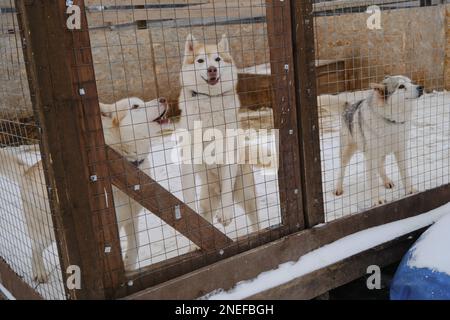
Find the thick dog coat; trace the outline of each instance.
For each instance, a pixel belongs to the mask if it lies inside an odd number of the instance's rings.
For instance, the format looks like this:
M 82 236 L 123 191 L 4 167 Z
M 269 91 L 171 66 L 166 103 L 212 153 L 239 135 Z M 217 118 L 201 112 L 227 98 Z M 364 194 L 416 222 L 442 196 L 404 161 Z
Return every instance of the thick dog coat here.
M 160 124 L 165 118 L 167 111 L 167 103 L 164 98 L 151 101 L 146 103 L 139 98 L 129 98 L 121 100 L 114 104 L 100 104 L 102 116 L 102 121 L 106 143 L 135 165 L 141 168 L 148 168 L 148 156 L 150 148 L 149 137 L 160 130 Z M 1 175 L 17 182 L 20 189 L 25 219 L 32 243 L 32 270 L 34 279 L 41 283 L 48 282 L 48 274 L 44 263 L 43 252 L 54 240 L 53 226 L 46 189 L 41 186 L 45 179 L 41 160 L 32 166 L 24 162 L 20 153 L 15 152 L 11 149 L 0 149 L 0 161 L 11 164 L 13 171 L 0 171 Z M 137 255 L 139 244 L 134 222 L 137 215 L 142 209 L 140 205 L 117 188 L 113 187 L 114 199 L 119 227 L 124 228 L 127 239 L 127 249 L 123 259 L 126 270 L 134 267 L 137 261 Z M 32 147 L 38 152 L 37 145 Z M 1 170 L 9 166 L 0 166 Z
M 201 121 L 203 129 L 214 128 L 224 133 L 228 129 L 237 129 L 239 125 L 239 114 L 240 102 L 237 91 L 238 79 L 238 72 L 231 55 L 227 37 L 224 35 L 218 45 L 206 45 L 199 42 L 190 34 L 185 42 L 185 55 L 180 76 L 182 90 L 179 97 L 179 104 L 181 111 L 181 120 L 177 126 L 193 134 L 195 122 Z M 229 225 L 235 216 L 234 211 L 234 202 L 239 203 L 244 209 L 249 218 L 252 230 L 258 230 L 258 217 L 256 203 L 256 193 L 252 166 L 248 164 L 182 164 L 182 184 L 184 201 L 196 211 L 196 199 L 200 202 L 199 211 L 208 221 L 212 222 L 214 216 L 225 226 Z M 200 197 L 196 197 L 196 185 L 201 185 Z
M 340 137 L 340 152 L 341 164 L 335 192 L 339 197 L 343 192 L 343 181 L 345 174 L 345 170 L 353 155 L 358 150 L 364 152 L 368 184 L 371 194 L 372 203 L 376 205 L 386 202 L 379 194 L 377 172 L 386 188 L 393 188 L 394 184 L 388 177 L 385 170 L 385 160 L 386 156 L 393 153 L 396 159 L 403 184 L 407 194 L 413 193 L 414 189 L 407 168 L 407 159 L 406 155 L 410 129 L 410 122 L 412 111 L 411 102 L 423 94 L 423 87 L 412 83 L 410 79 L 404 76 L 388 76 L 379 84 L 371 84 L 373 91 L 367 99 L 361 100 L 351 105 L 347 103 L 342 114 Z

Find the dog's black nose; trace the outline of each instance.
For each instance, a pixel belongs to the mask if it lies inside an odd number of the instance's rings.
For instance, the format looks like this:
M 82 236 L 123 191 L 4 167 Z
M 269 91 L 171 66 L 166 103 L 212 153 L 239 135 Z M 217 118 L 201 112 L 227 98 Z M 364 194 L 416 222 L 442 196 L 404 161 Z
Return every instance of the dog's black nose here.
M 211 67 L 208 67 L 207 71 L 209 75 L 216 75 L 217 73 L 217 68 L 213 66 L 209 66 Z
M 422 86 L 418 86 L 417 89 L 419 96 L 419 97 L 423 95 L 424 89 L 424 87 Z

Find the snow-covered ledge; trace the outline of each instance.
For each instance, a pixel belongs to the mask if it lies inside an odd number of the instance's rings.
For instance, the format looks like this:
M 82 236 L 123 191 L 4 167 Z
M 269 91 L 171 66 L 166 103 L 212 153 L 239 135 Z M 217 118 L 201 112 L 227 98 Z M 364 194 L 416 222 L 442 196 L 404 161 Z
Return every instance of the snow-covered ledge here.
M 256 278 L 238 283 L 234 288 L 228 291 L 217 290 L 206 295 L 200 299 L 221 300 L 234 300 L 243 299 L 264 291 L 281 285 L 312 272 L 326 267 L 362 252 L 422 228 L 429 226 L 438 220 L 443 216 L 450 213 L 450 203 L 423 214 L 361 231 L 340 239 L 302 256 L 298 261 L 283 263 L 276 269 L 259 274 Z
M 6 298 L 4 299 L 11 300 L 16 300 L 14 296 L 1 284 L 3 283 L 0 283 L 0 295 L 2 295 Z M 1 301 L 1 296 L 0 299 Z

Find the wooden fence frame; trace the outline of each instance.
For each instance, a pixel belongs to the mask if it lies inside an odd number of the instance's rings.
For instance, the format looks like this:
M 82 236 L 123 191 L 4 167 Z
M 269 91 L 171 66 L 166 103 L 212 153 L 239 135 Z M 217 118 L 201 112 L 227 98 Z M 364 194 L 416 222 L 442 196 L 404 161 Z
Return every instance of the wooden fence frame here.
M 36 292 L 34 288 L 33 288 L 23 281 L 23 279 L 0 257 L 0 282 L 11 294 L 15 299 L 19 300 L 41 300 L 44 298 Z M 1 291 L 0 293 L 0 301 L 1 299 Z
M 271 65 L 274 74 L 280 77 L 275 81 L 281 85 L 274 95 L 276 122 L 280 124 L 280 139 L 283 143 L 280 171 L 280 194 L 284 227 L 264 231 L 233 242 L 178 200 L 161 189 L 158 184 L 128 162 L 104 143 L 87 22 L 83 14 L 81 30 L 68 31 L 65 25 L 67 17 L 65 0 L 45 0 L 39 1 L 15 0 L 21 29 L 34 110 L 42 131 L 41 147 L 54 223 L 64 282 L 67 277 L 64 271 L 70 265 L 79 265 L 83 271 L 82 290 L 65 290 L 70 299 L 103 299 L 126 297 L 136 299 L 172 298 L 193 299 L 217 289 L 229 289 L 240 281 L 249 279 L 284 262 L 296 260 L 305 253 L 358 231 L 419 214 L 445 204 L 450 198 L 450 185 L 443 186 L 313 228 L 324 220 L 318 118 L 317 112 L 312 1 L 268 0 L 268 29 L 271 54 L 280 58 Z M 142 204 L 203 248 L 202 252 L 191 253 L 180 259 L 164 262 L 131 276 L 125 276 L 112 194 L 113 184 Z M 174 221 L 172 212 L 162 210 L 158 199 L 161 195 L 174 206 L 179 204 L 183 213 L 182 224 Z M 294 179 L 287 180 L 286 169 L 294 173 Z M 84 10 L 84 0 L 74 2 Z M 137 184 L 145 187 L 139 190 L 132 188 Z M 219 246 L 208 246 L 210 240 Z
M 25 1 L 15 0 L 21 33 L 33 108 L 41 130 L 41 149 L 48 191 L 64 284 L 68 276 L 65 270 L 72 265 L 78 265 L 82 271 L 82 281 L 80 290 L 65 288 L 67 297 L 73 299 L 103 299 L 111 297 L 113 293 L 125 281 L 109 171 L 106 161 L 107 160 L 95 80 L 86 16 L 81 17 L 83 29 L 71 32 L 66 26 L 66 1 Z M 84 1 L 78 3 L 83 10 Z
M 281 138 L 290 143 L 281 161 L 281 169 L 297 172 L 295 179 L 282 179 L 286 175 L 281 174 L 282 227 L 269 229 L 232 241 L 208 222 L 105 144 L 102 128 L 87 21 L 83 0 L 73 2 L 82 9 L 81 30 L 69 30 L 66 26 L 66 1 L 25 1 L 15 0 L 21 32 L 24 42 L 24 53 L 35 115 L 42 130 L 41 149 L 49 192 L 49 196 L 64 282 L 68 278 L 64 271 L 71 265 L 81 266 L 83 283 L 81 290 L 66 290 L 67 296 L 72 299 L 113 298 L 122 296 L 162 282 L 209 264 L 272 241 L 305 227 L 300 183 L 301 173 L 299 159 L 301 155 L 296 119 L 295 100 L 291 92 L 295 91 L 291 51 L 290 22 L 290 6 L 282 2 L 272 7 L 281 8 L 271 17 L 280 23 L 281 29 L 270 35 L 272 47 L 277 49 L 278 59 L 272 66 L 281 76 L 276 82 L 286 89 L 282 94 L 274 93 L 274 105 L 280 108 Z M 112 194 L 112 184 L 120 189 L 200 247 L 203 251 L 191 253 L 153 265 L 126 276 L 121 258 L 120 244 Z M 175 206 L 181 210 L 181 219 L 175 219 Z
M 262 272 L 276 269 L 280 264 L 292 261 L 296 261 L 302 256 L 325 245 L 360 231 L 418 215 L 446 204 L 450 198 L 450 184 L 436 188 L 360 213 L 341 218 L 317 227 L 304 230 L 287 236 L 257 248 L 245 252 L 196 271 L 128 296 L 127 299 L 145 300 L 150 299 L 195 299 L 218 289 L 229 290 L 238 282 L 252 279 Z M 337 287 L 340 279 L 336 279 Z

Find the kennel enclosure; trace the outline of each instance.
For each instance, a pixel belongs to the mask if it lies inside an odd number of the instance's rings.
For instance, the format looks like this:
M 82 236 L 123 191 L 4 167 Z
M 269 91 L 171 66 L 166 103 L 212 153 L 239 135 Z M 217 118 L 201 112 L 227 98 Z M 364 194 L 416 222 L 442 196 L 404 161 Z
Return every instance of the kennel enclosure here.
M 27 202 L 20 198 L 21 172 L 1 181 L 1 281 L 18 296 L 49 299 L 162 298 L 196 298 L 218 289 L 230 289 L 239 281 L 250 279 L 285 262 L 296 260 L 304 254 L 355 232 L 422 213 L 446 203 L 449 197 L 447 153 L 448 115 L 444 90 L 447 86 L 447 5 L 412 1 L 283 1 L 279 0 L 175 1 L 8 1 L 1 1 L 0 23 L 2 28 L 1 147 L 10 155 L 19 156 L 32 167 L 41 159 L 44 181 L 37 175 L 31 182 L 42 198 Z M 175 102 L 179 91 L 185 40 L 190 32 L 200 41 L 212 44 L 219 42 L 222 34 L 227 34 L 239 75 L 237 89 L 241 106 L 236 121 L 244 128 L 279 130 L 279 168 L 253 167 L 253 185 L 241 186 L 242 192 L 249 187 L 256 189 L 255 201 L 259 222 L 255 232 L 237 202 L 233 223 L 225 228 L 217 221 L 209 222 L 195 210 L 195 204 L 183 203 L 180 167 L 168 161 L 171 148 L 170 131 L 147 137 L 150 150 L 148 168 L 138 168 L 117 151 L 125 143 L 137 143 L 136 138 L 107 146 L 99 103 L 113 103 L 127 97 L 139 97 L 146 101 L 162 97 Z M 389 74 L 403 74 L 434 92 L 421 98 L 415 118 L 408 161 L 418 192 L 405 197 L 392 158 L 387 158 L 388 172 L 398 187 L 386 197 L 388 204 L 375 207 L 366 204 L 365 172 L 361 153 L 350 164 L 344 196 L 338 198 L 332 194 L 339 165 L 339 113 L 326 102 L 330 95 L 343 101 L 355 101 L 367 96 L 370 83 L 382 81 Z M 57 240 L 44 254 L 50 278 L 46 284 L 32 280 L 30 251 L 36 239 L 30 238 L 23 212 L 25 204 L 50 213 L 51 221 L 38 222 Z M 381 30 L 368 29 L 366 8 L 376 4 L 382 14 Z M 119 222 L 115 211 L 137 202 L 145 209 Z M 120 226 L 131 222 L 139 247 L 130 249 Z M 81 29 L 67 29 L 71 5 L 80 7 Z M 81 289 L 71 287 L 71 265 L 81 269 Z M 123 257 L 131 250 L 139 252 L 134 266 L 124 265 Z M 116 190 L 126 193 L 132 200 L 127 203 L 117 203 Z M 203 181 L 193 190 L 199 203 L 199 187 L 208 182 Z M 0 165 L 15 170 L 12 163 L 3 160 Z M 433 163 L 426 156 L 431 152 L 438 155 Z M 310 297 L 323 293 L 311 290 Z

